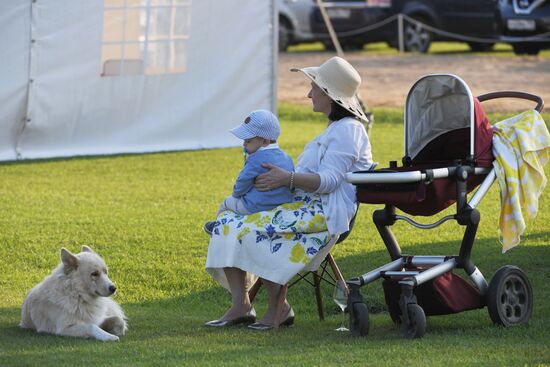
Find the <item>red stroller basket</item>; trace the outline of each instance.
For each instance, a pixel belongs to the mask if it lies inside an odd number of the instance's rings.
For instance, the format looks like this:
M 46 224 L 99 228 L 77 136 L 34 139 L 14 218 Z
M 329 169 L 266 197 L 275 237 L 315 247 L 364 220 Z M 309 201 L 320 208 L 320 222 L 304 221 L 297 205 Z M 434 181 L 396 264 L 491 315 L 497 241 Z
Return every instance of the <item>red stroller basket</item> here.
M 517 267 L 505 266 L 498 270 L 489 285 L 470 257 L 480 216 L 476 207 L 485 195 L 495 179 L 492 150 L 492 129 L 480 104 L 485 100 L 504 97 L 521 98 L 536 101 L 539 113 L 544 105 L 540 97 L 521 92 L 496 92 L 474 98 L 467 84 L 454 74 L 427 75 L 415 83 L 408 95 L 405 108 L 405 154 L 400 168 L 394 160 L 386 169 L 348 173 L 347 180 L 356 185 L 358 202 L 368 204 L 385 204 L 384 208 L 373 212 L 373 220 L 390 255 L 391 262 L 360 276 L 347 281 L 350 291 L 348 302 L 352 335 L 368 335 L 368 310 L 360 293 L 361 287 L 378 279 L 384 279 L 383 286 L 389 313 L 394 321 L 401 324 L 406 337 L 414 338 L 423 336 L 426 326 L 426 315 L 439 315 L 486 307 L 493 322 L 507 326 L 527 323 L 531 315 L 532 303 L 531 286 L 525 274 Z M 458 255 L 426 256 L 404 256 L 390 228 L 397 220 L 403 220 L 420 229 L 434 228 L 449 220 L 454 220 L 465 229 Z M 410 215 L 431 216 L 440 212 L 456 202 L 456 213 L 444 217 L 431 224 L 422 224 L 404 215 L 396 214 L 396 208 Z M 463 269 L 470 278 L 470 282 L 453 273 L 454 268 Z M 507 290 L 511 283 L 514 287 L 515 297 L 508 297 Z M 479 186 L 468 202 L 466 195 Z

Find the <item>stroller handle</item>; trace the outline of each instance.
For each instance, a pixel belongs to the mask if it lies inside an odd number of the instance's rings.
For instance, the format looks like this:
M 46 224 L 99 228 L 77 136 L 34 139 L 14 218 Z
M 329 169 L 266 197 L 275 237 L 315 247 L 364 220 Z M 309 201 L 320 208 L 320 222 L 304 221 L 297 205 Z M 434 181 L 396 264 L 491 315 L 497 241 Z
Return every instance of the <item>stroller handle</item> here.
M 516 91 L 497 91 L 499 92 L 494 92 L 481 95 L 477 97 L 480 102 L 482 102 L 493 99 L 500 98 L 516 98 L 529 100 L 537 103 L 535 110 L 540 113 L 544 107 L 544 102 L 542 98 L 536 95 L 528 93 Z
M 357 185 L 366 184 L 371 184 L 384 183 L 388 184 L 395 183 L 411 183 L 425 180 L 429 177 L 432 179 L 437 179 L 446 178 L 452 175 L 456 172 L 456 166 L 449 166 L 451 167 L 428 169 L 424 172 L 419 170 L 404 172 L 384 172 L 368 171 L 348 172 L 346 175 L 347 182 Z M 483 167 L 474 167 L 474 175 L 485 175 L 489 173 L 491 169 Z

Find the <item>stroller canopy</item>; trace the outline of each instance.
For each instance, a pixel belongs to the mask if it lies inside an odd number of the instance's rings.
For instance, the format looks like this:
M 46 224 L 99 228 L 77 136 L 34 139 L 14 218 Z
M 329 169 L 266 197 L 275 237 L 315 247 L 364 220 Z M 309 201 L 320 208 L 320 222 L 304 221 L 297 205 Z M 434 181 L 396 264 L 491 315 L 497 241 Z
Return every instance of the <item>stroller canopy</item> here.
M 452 168 L 458 165 L 490 168 L 494 159 L 492 153 L 492 129 L 478 99 L 472 96 L 470 89 L 459 77 L 449 74 L 425 76 L 415 83 L 408 95 L 405 108 L 405 154 L 402 167 L 392 167 L 384 172 L 387 178 L 391 172 L 393 181 L 384 178 L 384 173 L 376 181 L 372 174 L 358 173 L 372 178 L 357 182 L 357 199 L 363 203 L 380 203 L 393 205 L 406 213 L 413 215 L 431 216 L 450 206 L 457 201 L 457 186 L 455 177 L 441 177 L 435 180 L 429 179 L 421 179 L 421 173 L 429 169 L 444 168 Z M 472 190 L 484 180 L 484 174 L 473 174 L 467 178 L 467 193 Z M 396 180 L 398 175 L 403 181 Z
M 474 112 L 474 99 L 470 90 L 464 81 L 457 76 L 450 74 L 437 74 L 423 77 L 414 84 L 407 97 L 405 108 L 405 156 L 413 160 L 429 142 L 446 133 L 461 129 L 469 128 L 469 139 L 470 143 L 466 155 L 474 156 Z M 465 156 L 456 158 L 467 158 Z

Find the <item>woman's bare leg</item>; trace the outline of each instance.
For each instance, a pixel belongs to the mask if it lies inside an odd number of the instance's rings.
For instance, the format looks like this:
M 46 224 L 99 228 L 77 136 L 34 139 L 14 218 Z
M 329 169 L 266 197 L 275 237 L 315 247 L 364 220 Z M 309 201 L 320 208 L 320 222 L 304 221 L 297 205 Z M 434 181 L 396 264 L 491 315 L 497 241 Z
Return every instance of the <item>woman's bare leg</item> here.
M 262 283 L 265 287 L 267 292 L 268 298 L 268 308 L 262 319 L 257 322 L 267 325 L 273 325 L 275 321 L 276 316 L 279 297 L 280 292 L 282 287 L 281 285 L 264 279 L 262 279 Z M 290 306 L 285 298 L 282 312 L 284 317 Z M 278 321 L 284 321 L 283 319 Z
M 252 308 L 246 287 L 245 281 L 246 279 L 246 272 L 238 268 L 226 267 L 224 271 L 228 281 L 232 299 L 232 306 L 223 316 L 220 320 L 231 320 L 246 315 Z

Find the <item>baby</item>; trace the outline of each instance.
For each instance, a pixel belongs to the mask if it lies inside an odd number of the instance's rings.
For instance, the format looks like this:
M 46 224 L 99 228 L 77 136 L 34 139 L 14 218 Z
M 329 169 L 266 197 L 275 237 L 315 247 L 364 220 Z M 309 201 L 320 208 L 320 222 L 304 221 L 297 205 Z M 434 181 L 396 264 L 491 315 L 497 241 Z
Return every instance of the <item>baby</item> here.
M 232 195 L 225 199 L 218 210 L 218 215 L 225 210 L 230 210 L 238 214 L 244 215 L 272 209 L 281 204 L 292 201 L 292 193 L 288 187 L 281 187 L 268 191 L 260 192 L 254 186 L 255 177 L 269 170 L 261 166 L 265 163 L 270 163 L 289 171 L 294 171 L 292 158 L 281 149 L 276 142 L 280 134 L 280 129 L 277 117 L 268 110 L 257 110 L 250 113 L 242 124 L 230 130 L 236 137 L 242 139 L 245 152 L 248 156 L 242 169 L 234 185 Z M 205 224 L 204 229 L 207 233 L 211 234 L 215 224 L 213 221 Z

